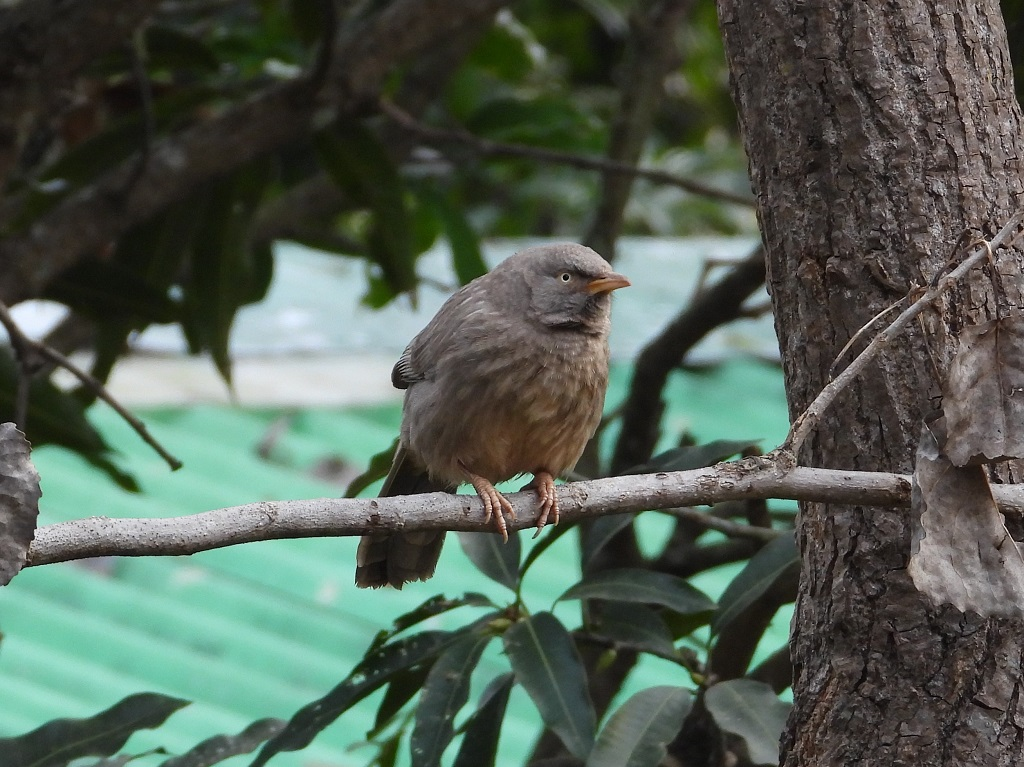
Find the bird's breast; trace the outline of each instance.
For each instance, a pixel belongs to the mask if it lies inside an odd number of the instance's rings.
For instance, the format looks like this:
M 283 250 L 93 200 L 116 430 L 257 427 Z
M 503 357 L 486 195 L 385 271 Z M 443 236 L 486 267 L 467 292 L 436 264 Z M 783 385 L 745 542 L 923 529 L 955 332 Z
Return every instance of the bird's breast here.
M 493 482 L 543 470 L 558 476 L 573 467 L 600 421 L 608 375 L 608 349 L 604 337 L 575 334 L 553 334 L 544 344 L 502 343 L 499 348 L 454 360 L 428 384 L 416 384 L 406 396 L 405 438 L 433 475 L 441 479 L 459 481 L 462 465 Z

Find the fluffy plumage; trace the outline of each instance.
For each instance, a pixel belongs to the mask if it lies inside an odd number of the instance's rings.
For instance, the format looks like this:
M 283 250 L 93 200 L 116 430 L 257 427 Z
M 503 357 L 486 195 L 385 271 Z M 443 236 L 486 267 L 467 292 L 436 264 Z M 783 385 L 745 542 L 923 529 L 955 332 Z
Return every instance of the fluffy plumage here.
M 538 526 L 558 516 L 553 480 L 574 466 L 600 421 L 607 382 L 611 292 L 630 283 L 594 251 L 576 244 L 555 244 L 524 249 L 453 295 L 406 349 L 392 372 L 393 385 L 406 390 L 399 449 L 381 496 L 440 491 L 454 492 L 461 483 L 472 483 L 503 536 L 510 506 L 492 484 L 530 472 L 541 503 Z M 361 587 L 395 586 L 432 576 L 445 533 L 416 533 L 364 535 L 357 556 L 356 584 Z

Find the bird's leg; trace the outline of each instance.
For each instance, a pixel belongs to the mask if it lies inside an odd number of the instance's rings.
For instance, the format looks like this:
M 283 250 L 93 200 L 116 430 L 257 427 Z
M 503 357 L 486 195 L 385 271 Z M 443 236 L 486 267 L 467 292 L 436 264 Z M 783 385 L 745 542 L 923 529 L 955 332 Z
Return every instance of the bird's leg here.
M 459 465 L 462 469 L 468 482 L 472 485 L 483 503 L 486 523 L 494 516 L 496 526 L 503 539 L 507 544 L 508 538 L 507 525 L 505 519 L 505 515 L 515 519 L 515 512 L 509 501 L 501 495 L 491 482 L 469 470 L 460 460 Z
M 534 536 L 535 539 L 547 523 L 550 515 L 552 524 L 559 524 L 559 510 L 553 475 L 546 471 L 540 471 L 535 473 L 532 481 L 521 490 L 533 489 L 537 492 L 540 502 L 540 513 L 536 522 L 537 531 Z

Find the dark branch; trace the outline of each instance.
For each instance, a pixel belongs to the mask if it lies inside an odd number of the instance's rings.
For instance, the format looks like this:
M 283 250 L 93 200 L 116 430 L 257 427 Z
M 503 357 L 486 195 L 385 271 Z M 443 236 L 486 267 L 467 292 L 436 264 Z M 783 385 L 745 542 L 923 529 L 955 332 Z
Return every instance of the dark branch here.
M 658 437 L 658 429 L 664 407 L 661 394 L 670 373 L 679 366 L 690 349 L 713 329 L 740 316 L 743 303 L 763 284 L 765 277 L 764 250 L 759 246 L 750 256 L 738 263 L 717 283 L 700 291 L 689 306 L 643 349 L 637 359 L 628 397 L 622 408 L 622 429 L 612 460 L 612 473 L 648 461 Z

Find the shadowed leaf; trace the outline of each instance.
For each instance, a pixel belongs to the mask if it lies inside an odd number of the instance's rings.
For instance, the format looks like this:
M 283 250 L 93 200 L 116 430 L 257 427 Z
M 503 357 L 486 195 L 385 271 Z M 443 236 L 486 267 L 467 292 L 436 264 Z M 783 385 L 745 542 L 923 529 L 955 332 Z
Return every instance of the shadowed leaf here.
M 41 494 L 39 475 L 31 461 L 31 448 L 24 436 L 12 423 L 1 423 L 0 428 L 0 586 L 6 585 L 23 567 L 34 535 L 38 513 L 38 505 Z
M 515 679 L 514 674 L 508 673 L 498 677 L 491 682 L 482 694 L 476 710 L 463 727 L 464 735 L 452 767 L 494 767 L 496 761 L 498 742 L 510 693 Z
M 181 699 L 154 693 L 139 693 L 126 698 L 92 718 L 54 720 L 22 736 L 0 740 L 0 753 L 4 767 L 57 767 L 79 758 L 91 756 L 111 756 L 120 749 L 132 734 L 138 730 L 158 727 L 173 713 L 190 703 Z
M 479 570 L 493 580 L 513 590 L 517 587 L 519 576 L 519 565 L 521 553 L 521 543 L 518 535 L 514 533 L 510 536 L 508 542 L 504 543 L 499 535 L 491 533 L 481 533 L 459 532 L 458 537 L 461 546 L 468 557 Z
M 571 754 L 580 759 L 585 759 L 593 744 L 596 724 L 596 715 L 588 692 L 586 671 L 570 635 L 561 623 L 551 613 L 541 612 L 514 624 L 504 634 L 504 646 L 517 680 L 521 684 L 535 704 L 545 724 L 557 734 Z
M 412 610 L 395 619 L 391 629 L 379 631 L 370 646 L 371 651 L 381 646 L 403 631 L 426 620 L 446 612 L 465 606 L 473 606 L 480 607 L 489 606 L 493 607 L 493 603 L 484 595 L 474 592 L 468 592 L 461 597 L 455 598 L 448 598 L 442 595 L 437 595 L 427 600 Z
M 718 609 L 711 623 L 712 633 L 716 634 L 720 632 L 749 606 L 769 590 L 776 580 L 791 570 L 799 568 L 799 559 L 794 536 L 790 535 L 782 535 L 766 545 L 752 557 L 726 588 L 719 600 Z
M 780 700 L 768 685 L 748 679 L 734 679 L 714 685 L 705 692 L 704 705 L 720 728 L 739 737 L 744 741 L 751 762 L 758 765 L 777 765 L 779 760 L 779 742 L 791 705 Z
M 954 465 L 962 466 L 1024 457 L 1024 314 L 1016 313 L 1003 318 L 963 328 L 960 338 L 960 348 L 951 366 L 945 386 L 942 405 L 947 425 L 947 437 L 939 446 Z
M 412 764 L 416 767 L 433 767 L 440 764 L 441 756 L 451 741 L 454 733 L 454 718 L 468 700 L 470 679 L 486 645 L 495 637 L 491 634 L 472 633 L 462 637 L 442 653 L 432 667 L 425 683 L 416 712 L 415 726 L 411 738 Z
M 593 632 L 620 645 L 646 652 L 662 657 L 676 659 L 676 652 L 671 633 L 663 618 L 655 611 L 647 606 L 633 603 L 610 601 L 603 604 L 592 628 Z
M 732 456 L 740 454 L 758 446 L 758 442 L 751 440 L 717 440 L 705 444 L 679 447 L 668 450 L 653 457 L 645 463 L 626 470 L 622 474 L 637 474 L 674 471 L 683 471 L 707 467 L 723 461 Z
M 234 756 L 250 753 L 259 745 L 280 732 L 286 724 L 284 720 L 273 718 L 266 718 L 255 721 L 237 735 L 219 735 L 203 741 L 185 753 L 171 758 L 163 762 L 159 767 L 208 767 Z
M 598 572 L 587 576 L 564 592 L 557 601 L 569 599 L 604 599 L 628 602 L 660 605 L 682 614 L 704 613 L 715 608 L 715 603 L 706 595 L 681 578 L 667 574 L 634 568 L 622 568 Z
M 594 556 L 620 532 L 630 525 L 635 520 L 636 514 L 616 514 L 602 517 L 595 520 L 583 530 L 582 555 L 584 563 L 590 563 Z
M 983 616 L 1024 616 L 1024 553 L 1007 531 L 992 495 L 984 466 L 955 467 L 940 450 L 944 435 L 944 419 L 940 417 L 923 427 L 912 480 L 911 510 L 914 522 L 908 571 L 916 587 L 936 605 L 950 603 L 962 611 L 973 610 Z
M 667 745 L 676 737 L 686 715 L 692 706 L 693 696 L 685 687 L 656 686 L 637 692 L 614 712 L 602 729 L 586 763 L 587 767 L 657 767 L 666 754 Z
M 353 705 L 384 685 L 396 674 L 423 663 L 430 663 L 455 639 L 450 632 L 430 631 L 405 638 L 372 650 L 356 667 L 350 675 L 325 696 L 300 709 L 289 721 L 284 730 L 266 743 L 252 763 L 252 767 L 262 767 L 278 752 L 299 750 L 307 746 L 319 732 L 332 723 Z
M 371 457 L 366 470 L 351 481 L 346 490 L 345 497 L 350 498 L 356 497 L 363 490 L 373 483 L 386 477 L 389 471 L 398 446 L 399 441 L 397 437 L 389 447 Z

